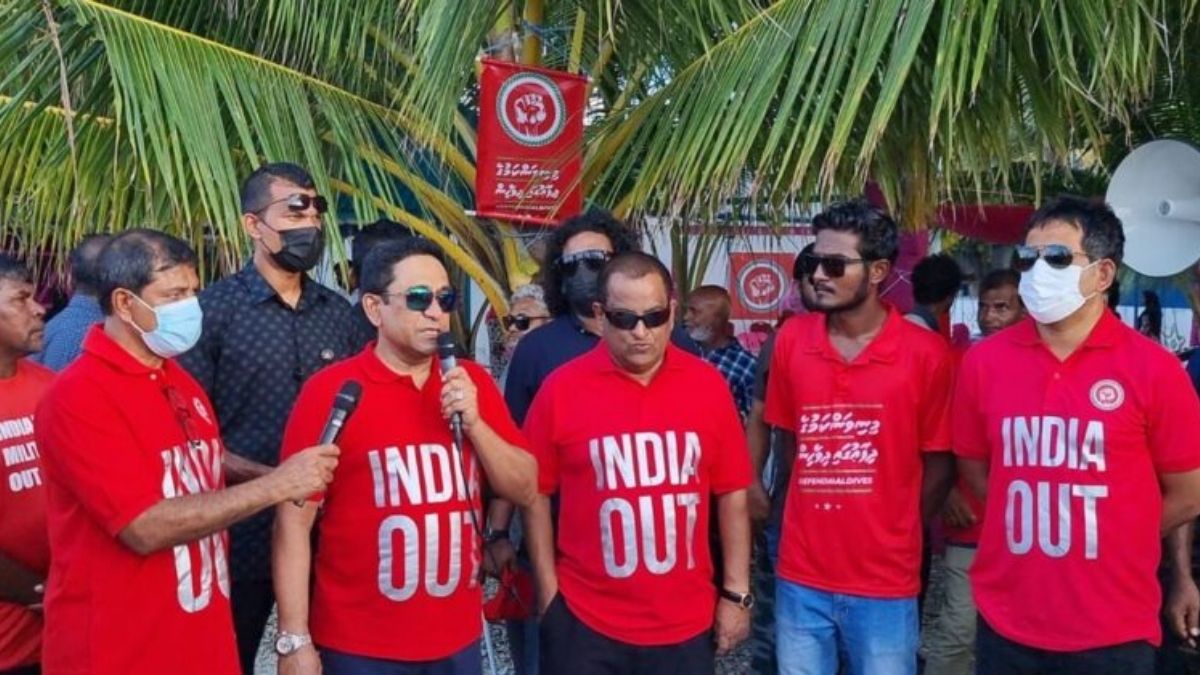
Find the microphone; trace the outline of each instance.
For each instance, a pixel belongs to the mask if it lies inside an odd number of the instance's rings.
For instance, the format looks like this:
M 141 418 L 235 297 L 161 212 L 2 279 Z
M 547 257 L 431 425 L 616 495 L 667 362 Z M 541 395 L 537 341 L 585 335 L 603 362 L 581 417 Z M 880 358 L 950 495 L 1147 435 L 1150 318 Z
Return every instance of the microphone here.
M 347 380 L 336 394 L 329 417 L 321 433 L 318 445 L 332 444 L 340 434 L 346 421 L 355 410 L 362 393 L 362 388 L 359 382 L 352 380 Z M 292 502 L 298 507 L 304 507 L 304 500 L 296 500 Z
M 443 375 L 450 370 L 456 367 L 456 362 L 454 336 L 449 332 L 444 332 L 439 334 L 437 342 L 437 348 L 441 371 Z M 456 412 L 451 415 L 451 427 L 457 444 L 461 452 L 462 444 L 462 418 L 461 413 Z

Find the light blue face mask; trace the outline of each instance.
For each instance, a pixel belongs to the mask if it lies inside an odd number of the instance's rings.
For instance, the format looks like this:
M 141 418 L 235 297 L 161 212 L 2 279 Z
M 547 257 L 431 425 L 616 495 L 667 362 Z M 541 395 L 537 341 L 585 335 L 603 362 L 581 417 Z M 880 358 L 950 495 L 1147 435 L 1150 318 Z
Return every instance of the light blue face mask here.
M 148 349 L 162 358 L 172 358 L 189 350 L 198 342 L 201 334 L 203 313 L 197 297 L 195 296 L 154 307 L 135 295 L 135 298 L 154 313 L 156 318 L 156 329 L 147 332 L 134 323 Z

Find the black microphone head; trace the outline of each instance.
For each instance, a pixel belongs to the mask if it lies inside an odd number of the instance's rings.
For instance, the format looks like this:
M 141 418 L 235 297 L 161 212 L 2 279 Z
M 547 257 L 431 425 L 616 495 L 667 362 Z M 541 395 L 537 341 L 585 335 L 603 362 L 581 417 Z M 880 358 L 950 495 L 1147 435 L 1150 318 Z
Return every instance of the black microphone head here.
M 438 357 L 444 367 L 449 362 L 452 368 L 456 358 L 456 348 L 453 334 L 448 331 L 439 334 L 437 342 Z
M 354 410 L 359 402 L 362 392 L 362 388 L 360 383 L 354 380 L 347 380 L 342 386 L 335 397 L 333 404 L 333 409 L 345 411 L 348 414 Z

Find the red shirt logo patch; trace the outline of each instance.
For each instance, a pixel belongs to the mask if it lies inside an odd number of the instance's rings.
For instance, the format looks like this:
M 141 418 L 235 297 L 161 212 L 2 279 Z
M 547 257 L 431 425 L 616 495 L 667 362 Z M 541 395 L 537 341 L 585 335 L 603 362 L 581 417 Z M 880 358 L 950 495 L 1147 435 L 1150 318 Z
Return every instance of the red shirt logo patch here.
M 1116 410 L 1123 404 L 1125 395 L 1123 388 L 1119 383 L 1111 379 L 1105 379 L 1096 382 L 1090 390 L 1090 399 L 1095 408 L 1102 411 L 1110 412 Z

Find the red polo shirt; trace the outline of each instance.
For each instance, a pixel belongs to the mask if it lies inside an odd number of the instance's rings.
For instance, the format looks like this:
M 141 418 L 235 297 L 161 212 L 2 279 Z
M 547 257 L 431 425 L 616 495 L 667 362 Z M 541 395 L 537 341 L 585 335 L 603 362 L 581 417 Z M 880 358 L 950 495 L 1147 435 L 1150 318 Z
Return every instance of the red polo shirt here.
M 3 459 L 3 483 L 0 487 L 0 554 L 44 576 L 49 569 L 49 544 L 46 533 L 44 484 L 38 450 L 34 435 L 36 405 L 55 377 L 52 371 L 25 359 L 17 361 L 15 375 L 0 381 L 0 452 Z M 41 614 L 14 603 L 0 602 L 0 672 L 40 661 L 42 622 Z
M 482 528 L 482 515 L 478 512 L 480 475 L 471 444 L 459 458 L 448 423 L 441 416 L 442 373 L 436 358 L 428 380 L 418 389 L 411 377 L 397 374 L 378 358 L 373 342 L 357 356 L 320 370 L 304 385 L 286 427 L 281 454 L 285 458 L 317 442 L 338 390 L 349 379 L 362 384 L 361 400 L 337 440 L 341 453 L 335 475 L 323 498 L 310 625 L 316 644 L 342 652 L 397 661 L 428 661 L 449 657 L 479 638 L 481 632 L 480 543 L 471 516 L 472 508 Z M 502 396 L 486 371 L 471 361 L 461 363 L 478 390 L 480 417 L 505 441 L 520 448 L 527 445 L 507 411 Z
M 47 492 L 47 517 L 52 557 L 45 602 L 44 671 L 56 674 L 231 674 L 240 673 L 230 613 L 227 536 L 222 532 L 142 557 L 119 541 L 118 534 L 138 516 L 164 499 L 223 489 L 222 442 L 211 405 L 196 381 L 174 362 L 166 359 L 161 369 L 150 369 L 133 357 L 96 326 L 86 336 L 81 357 L 58 376 L 38 407 L 36 435 L 43 462 Z
M 971 575 L 975 599 L 982 615 L 999 634 L 1022 644 L 1054 651 L 1078 651 L 1143 639 L 1156 644 L 1162 639 L 1157 614 L 1161 598 L 1155 572 L 1160 558 L 1161 491 L 1157 474 L 1190 471 L 1200 467 L 1200 403 L 1178 359 L 1106 312 L 1085 342 L 1063 362 L 1043 345 L 1031 318 L 973 347 L 962 364 L 954 406 L 954 450 L 960 456 L 989 462 L 988 496 L 981 540 Z
M 829 341 L 825 314 L 813 314 L 786 322 L 776 338 L 764 415 L 768 423 L 795 432 L 797 451 L 785 508 L 778 575 L 789 581 L 825 591 L 880 598 L 914 597 L 920 588 L 922 452 L 950 449 L 949 407 L 953 366 L 950 352 L 943 337 L 908 321 L 891 307 L 881 331 L 852 362 L 846 362 Z
M 539 460 L 539 488 L 543 494 L 560 493 L 556 570 L 560 591 L 572 613 L 593 630 L 621 642 L 640 645 L 667 645 L 686 641 L 712 628 L 716 599 L 708 537 L 711 494 L 723 494 L 747 488 L 751 478 L 748 449 L 733 398 L 722 376 L 711 364 L 669 345 L 661 368 L 645 387 L 616 367 L 604 343 L 555 370 L 538 391 L 526 420 L 525 432 Z

